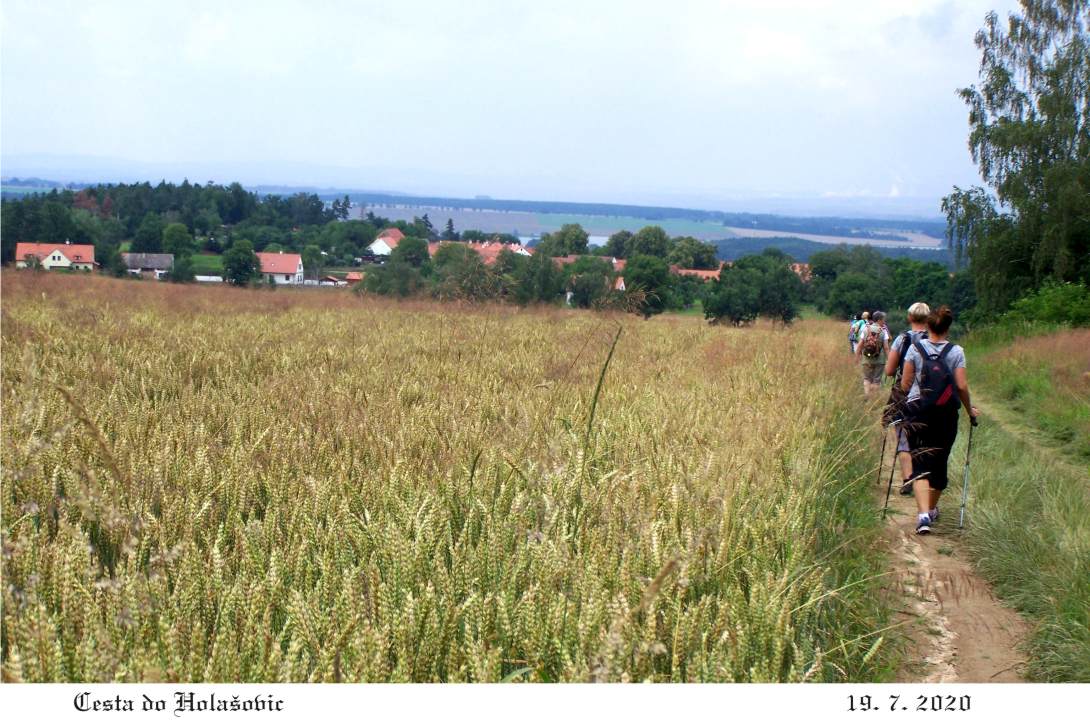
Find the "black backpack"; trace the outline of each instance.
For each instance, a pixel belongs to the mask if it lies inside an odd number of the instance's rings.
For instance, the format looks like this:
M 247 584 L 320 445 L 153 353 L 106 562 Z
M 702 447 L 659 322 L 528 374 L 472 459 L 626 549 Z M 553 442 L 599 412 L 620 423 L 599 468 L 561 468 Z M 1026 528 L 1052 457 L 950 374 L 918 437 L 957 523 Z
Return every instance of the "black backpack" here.
M 948 341 L 937 354 L 929 354 L 918 339 L 912 343 L 921 354 L 923 365 L 918 373 L 920 395 L 918 399 L 904 403 L 905 419 L 917 420 L 937 414 L 942 415 L 956 414 L 960 404 L 953 373 L 946 361 L 946 357 L 954 345 Z
M 928 330 L 921 331 L 918 336 L 913 336 L 914 331 L 910 329 L 904 332 L 899 350 L 899 356 L 897 369 L 895 375 L 895 386 L 899 388 L 903 372 L 904 362 L 909 350 L 913 345 L 916 340 L 928 339 Z

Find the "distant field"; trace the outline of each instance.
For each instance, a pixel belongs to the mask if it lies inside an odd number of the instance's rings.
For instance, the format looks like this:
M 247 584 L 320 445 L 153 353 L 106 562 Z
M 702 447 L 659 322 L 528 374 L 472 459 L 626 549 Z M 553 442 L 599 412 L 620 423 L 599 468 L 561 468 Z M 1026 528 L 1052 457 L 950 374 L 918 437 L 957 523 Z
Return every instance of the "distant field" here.
M 724 236 L 751 237 L 783 237 L 788 236 L 833 245 L 842 244 L 869 244 L 874 246 L 893 247 L 923 247 L 935 249 L 942 248 L 944 244 L 943 240 L 920 233 L 909 232 L 900 230 L 890 231 L 891 235 L 905 238 L 909 241 L 901 240 L 866 239 L 781 231 L 756 229 L 736 227 L 721 228 L 732 234 Z
M 449 217 L 457 229 L 479 229 L 489 232 L 515 233 L 524 236 L 536 236 L 559 229 L 563 224 L 579 223 L 592 235 L 607 236 L 623 229 L 634 231 L 648 225 L 660 225 L 672 236 L 688 235 L 705 240 L 717 240 L 732 237 L 787 236 L 833 244 L 839 243 L 902 246 L 941 247 L 942 240 L 925 235 L 897 230 L 887 230 L 891 237 L 907 237 L 909 241 L 891 239 L 887 240 L 853 237 L 841 237 L 784 231 L 731 227 L 727 227 L 717 222 L 677 218 L 650 219 L 641 217 L 564 213 L 509 212 L 493 210 L 400 205 L 371 205 L 365 208 L 353 208 L 362 217 L 369 210 L 382 217 L 410 220 L 415 216 L 427 214 L 436 228 L 441 229 Z

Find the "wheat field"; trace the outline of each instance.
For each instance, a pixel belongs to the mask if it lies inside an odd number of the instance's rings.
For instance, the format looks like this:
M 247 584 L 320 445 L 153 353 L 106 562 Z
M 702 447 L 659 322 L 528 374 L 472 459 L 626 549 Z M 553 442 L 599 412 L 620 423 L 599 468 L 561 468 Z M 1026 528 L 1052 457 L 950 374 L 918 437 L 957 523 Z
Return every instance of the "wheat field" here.
M 693 318 L 640 319 L 583 312 L 382 302 L 332 290 L 257 291 L 194 287 L 69 275 L 3 273 L 2 439 L 3 675 L 7 681 L 866 681 L 884 667 L 886 614 L 877 595 L 872 484 L 859 458 L 858 382 L 838 327 L 806 320 L 789 329 L 710 327 Z

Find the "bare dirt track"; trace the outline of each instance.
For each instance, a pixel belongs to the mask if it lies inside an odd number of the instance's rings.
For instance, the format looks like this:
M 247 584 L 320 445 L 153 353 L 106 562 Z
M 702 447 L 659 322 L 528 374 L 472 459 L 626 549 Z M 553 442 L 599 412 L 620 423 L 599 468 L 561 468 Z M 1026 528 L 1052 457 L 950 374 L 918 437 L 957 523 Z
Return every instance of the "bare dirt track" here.
M 952 683 L 1022 682 L 1020 671 L 1025 658 L 1017 648 L 1029 629 L 1019 615 L 999 602 L 986 582 L 976 574 L 964 549 L 957 523 L 960 489 L 960 463 L 951 463 L 951 485 L 940 503 L 941 517 L 929 536 L 918 536 L 914 533 L 916 510 L 913 498 L 898 495 L 900 476 L 895 476 L 885 534 L 894 577 L 891 590 L 908 645 L 905 660 L 895 679 L 899 682 Z M 888 474 L 883 476 L 881 496 L 884 501 Z

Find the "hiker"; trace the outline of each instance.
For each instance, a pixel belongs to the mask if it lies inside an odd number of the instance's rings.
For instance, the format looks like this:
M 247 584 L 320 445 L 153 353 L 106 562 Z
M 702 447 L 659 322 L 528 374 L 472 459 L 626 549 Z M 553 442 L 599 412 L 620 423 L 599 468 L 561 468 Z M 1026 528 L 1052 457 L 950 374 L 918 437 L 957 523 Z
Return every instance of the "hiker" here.
M 851 343 L 851 351 L 854 355 L 857 344 L 860 339 L 860 330 L 867 324 L 870 314 L 864 310 L 860 318 L 856 319 L 853 313 L 853 319 L 852 326 L 849 332 L 849 340 Z
M 902 370 L 906 354 L 916 340 L 920 338 L 928 338 L 927 319 L 930 313 L 930 308 L 925 302 L 917 302 L 908 308 L 907 315 L 909 329 L 898 335 L 891 346 L 885 366 L 884 375 L 893 379 L 893 384 L 887 406 L 886 423 L 900 419 L 900 409 L 906 397 L 901 387 Z M 895 456 L 899 463 L 902 475 L 900 495 L 909 496 L 913 495 L 913 484 L 911 480 L 912 465 L 906 432 L 902 422 L 894 425 L 897 444 Z
M 854 354 L 856 338 L 856 329 L 858 320 L 853 312 L 851 316 L 849 327 L 848 337 L 850 352 Z
M 862 366 L 864 394 L 869 396 L 877 392 L 881 385 L 889 348 L 889 332 L 882 326 L 885 316 L 883 312 L 877 311 L 869 317 L 870 321 L 861 328 L 855 350 L 856 359 Z M 869 315 L 864 313 L 865 318 Z
M 916 533 L 922 535 L 930 534 L 930 527 L 939 517 L 938 500 L 948 483 L 948 460 L 957 435 L 959 402 L 969 414 L 971 425 L 976 426 L 979 413 L 971 404 L 963 349 L 947 340 L 947 333 L 953 320 L 953 314 L 949 307 L 943 306 L 931 312 L 927 318 L 928 337 L 915 340 L 904 358 L 901 386 L 908 395 L 905 406 L 907 438 L 911 450 L 913 490 L 918 510 Z

